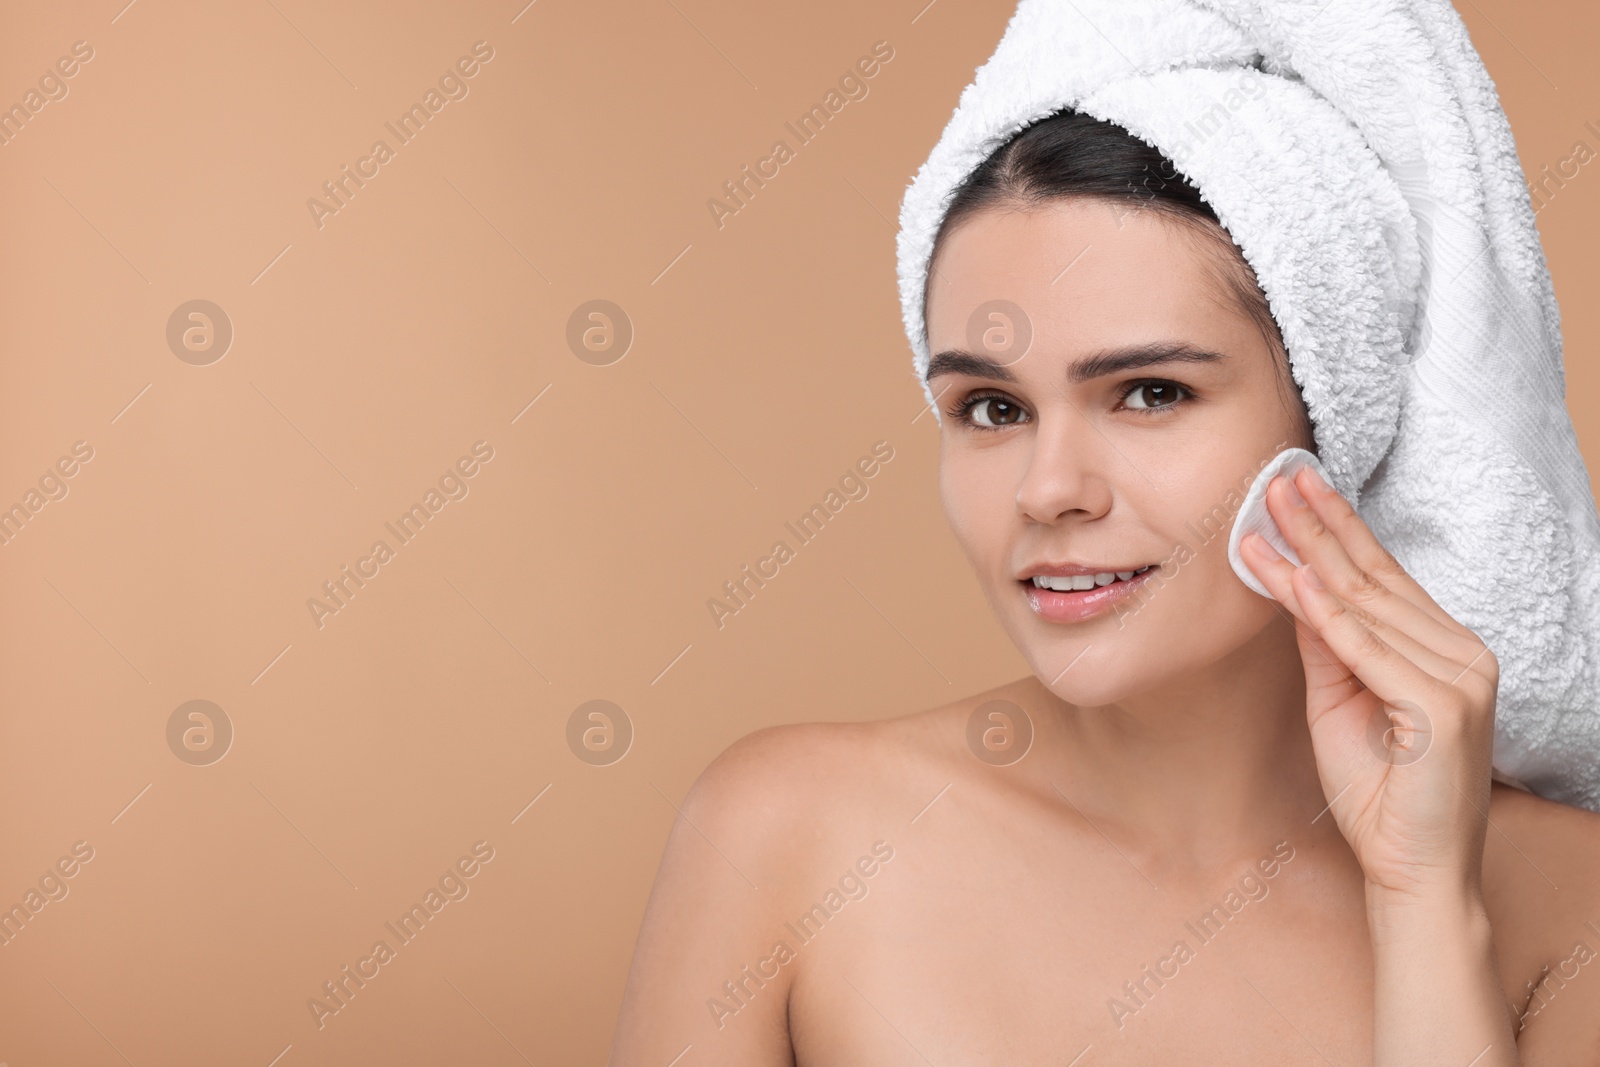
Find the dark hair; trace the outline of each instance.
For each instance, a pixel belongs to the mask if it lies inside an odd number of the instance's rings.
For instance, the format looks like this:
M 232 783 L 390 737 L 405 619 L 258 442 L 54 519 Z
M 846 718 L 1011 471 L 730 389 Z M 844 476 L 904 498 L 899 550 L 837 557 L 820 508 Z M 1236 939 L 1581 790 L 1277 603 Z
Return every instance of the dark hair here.
M 1063 198 L 1095 198 L 1141 210 L 1153 210 L 1211 240 L 1222 253 L 1210 267 L 1214 276 L 1234 295 L 1240 308 L 1252 319 L 1274 353 L 1280 380 L 1294 385 L 1301 412 L 1307 410 L 1290 368 L 1286 345 L 1256 276 L 1201 193 L 1162 152 L 1116 124 L 1067 108 L 1025 127 L 995 150 L 956 187 L 933 243 L 928 278 L 933 278 L 932 265 L 948 233 L 984 207 L 1012 205 L 1024 208 Z M 1314 440 L 1306 415 L 1307 436 Z M 927 280 L 922 304 L 926 310 Z

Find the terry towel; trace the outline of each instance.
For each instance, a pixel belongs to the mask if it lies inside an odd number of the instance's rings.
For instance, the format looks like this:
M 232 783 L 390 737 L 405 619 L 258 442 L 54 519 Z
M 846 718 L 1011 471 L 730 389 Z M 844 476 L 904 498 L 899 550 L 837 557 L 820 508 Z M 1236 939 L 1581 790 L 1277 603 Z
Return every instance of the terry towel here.
M 1484 639 L 1501 664 L 1493 760 L 1496 775 L 1552 799 L 1600 812 L 1600 518 L 1567 410 L 1558 309 L 1508 122 L 1462 20 L 1445 0 L 1022 0 L 996 50 L 963 93 L 942 137 L 906 192 L 900 215 L 898 268 L 903 317 L 925 397 L 940 415 L 924 376 L 929 358 L 921 305 L 931 245 L 953 190 L 972 169 L 1020 128 L 1068 106 L 1119 125 L 1162 151 L 1210 204 L 1257 275 L 1282 334 L 1311 416 L 1322 468 L 1384 544 L 1445 610 Z

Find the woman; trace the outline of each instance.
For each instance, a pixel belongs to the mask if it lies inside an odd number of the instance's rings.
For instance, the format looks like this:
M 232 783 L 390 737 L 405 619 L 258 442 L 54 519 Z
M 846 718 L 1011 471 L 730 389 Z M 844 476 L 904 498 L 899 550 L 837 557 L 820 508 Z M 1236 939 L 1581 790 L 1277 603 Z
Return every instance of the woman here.
M 732 745 L 701 776 L 682 805 L 645 915 L 619 1023 L 612 1064 L 1430 1063 L 1576 1065 L 1600 1060 L 1600 817 L 1490 780 L 1498 658 L 1401 568 L 1351 507 L 1310 470 L 1271 482 L 1267 507 L 1304 566 L 1295 567 L 1254 534 L 1243 539 L 1243 558 L 1275 600 L 1246 589 L 1202 521 L 1284 448 L 1318 448 L 1265 294 L 1229 234 L 1169 158 L 1117 126 L 1068 109 L 1029 126 L 994 151 L 957 189 L 935 240 L 925 299 L 929 385 L 941 404 L 940 492 L 948 519 L 1002 625 L 1031 665 L 1030 676 L 946 706 L 877 723 L 812 723 L 761 730 Z M 988 352 L 974 342 L 991 322 L 1031 335 L 1024 354 Z M 1071 575 L 1096 575 L 1092 589 L 1071 589 Z

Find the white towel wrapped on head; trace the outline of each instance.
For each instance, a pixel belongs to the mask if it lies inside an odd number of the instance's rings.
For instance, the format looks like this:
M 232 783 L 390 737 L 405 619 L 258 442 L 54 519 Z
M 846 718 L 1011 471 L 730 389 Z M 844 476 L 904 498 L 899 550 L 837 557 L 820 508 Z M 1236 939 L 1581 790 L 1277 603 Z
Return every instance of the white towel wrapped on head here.
M 1501 665 L 1493 764 L 1497 774 L 1552 799 L 1600 811 L 1600 519 L 1566 406 L 1558 311 L 1508 121 L 1459 15 L 1443 0 L 1022 0 L 994 55 L 978 72 L 901 205 L 898 263 L 903 316 L 924 394 L 939 413 L 924 377 L 929 359 L 922 304 L 931 246 L 955 187 L 1019 129 L 1068 106 L 1123 127 L 1165 154 L 1211 206 L 1257 275 L 1290 354 L 1292 371 L 1310 411 L 1322 467 L 1387 548 L 1447 611 L 1486 640 Z

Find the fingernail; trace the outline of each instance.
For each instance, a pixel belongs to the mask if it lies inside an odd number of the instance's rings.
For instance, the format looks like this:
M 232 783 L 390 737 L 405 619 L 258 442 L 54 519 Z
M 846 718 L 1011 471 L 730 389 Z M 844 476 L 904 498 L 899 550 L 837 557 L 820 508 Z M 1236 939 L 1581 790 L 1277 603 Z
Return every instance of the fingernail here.
M 1301 566 L 1300 571 L 1304 576 L 1308 586 L 1317 591 L 1327 591 L 1325 587 L 1310 564 Z
M 1286 478 L 1285 481 L 1287 500 L 1292 507 L 1308 507 L 1307 503 L 1295 484 L 1293 478 Z
M 1245 545 L 1249 546 L 1251 550 L 1270 560 L 1278 560 L 1283 558 L 1281 554 L 1265 537 L 1258 533 L 1253 532 L 1244 539 Z

